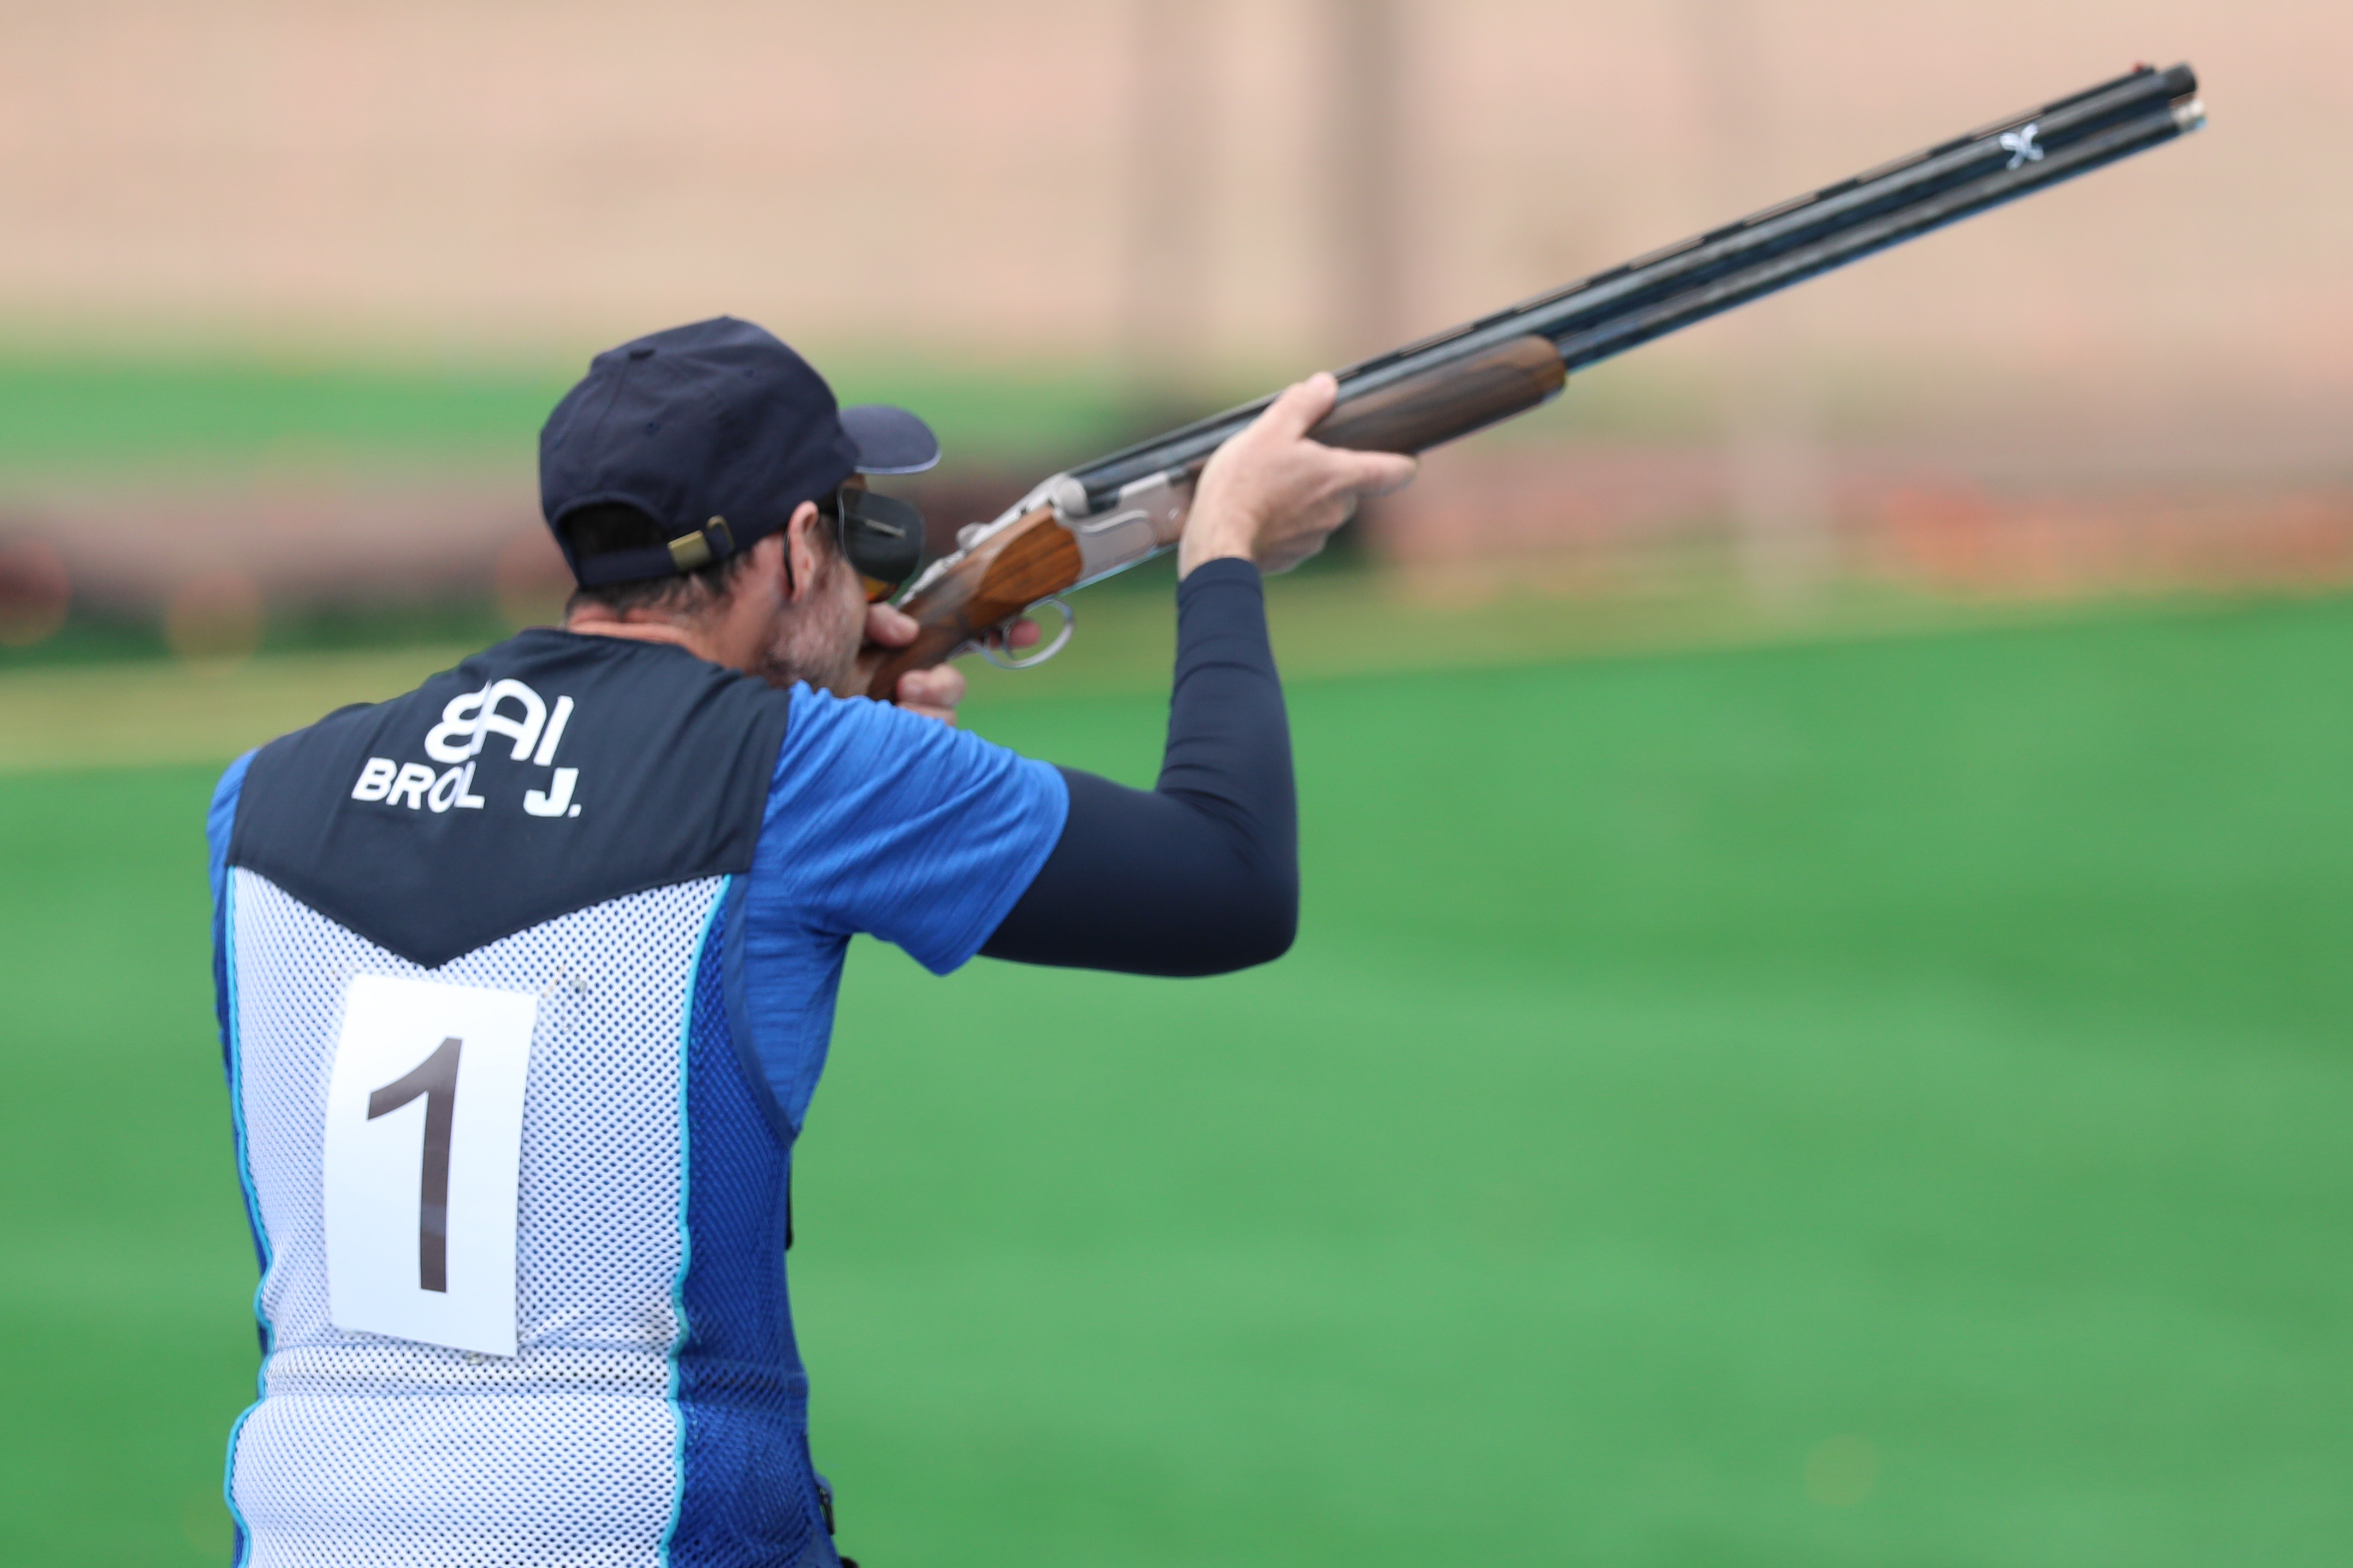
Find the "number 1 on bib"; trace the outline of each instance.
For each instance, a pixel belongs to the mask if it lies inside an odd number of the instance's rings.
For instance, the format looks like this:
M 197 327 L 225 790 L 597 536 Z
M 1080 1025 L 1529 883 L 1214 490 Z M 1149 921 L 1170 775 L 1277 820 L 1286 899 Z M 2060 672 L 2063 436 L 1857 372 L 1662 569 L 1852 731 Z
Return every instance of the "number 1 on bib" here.
M 351 981 L 334 1060 L 322 1145 L 324 1212 L 331 1316 L 335 1327 L 498 1355 L 514 1354 L 517 1204 L 529 1054 L 538 1000 L 533 994 L 362 974 Z
M 371 1121 L 406 1105 L 422 1094 L 427 1100 L 420 1168 L 418 1211 L 418 1286 L 424 1290 L 447 1293 L 447 1234 L 451 1130 L 463 1040 L 454 1037 L 445 1039 L 438 1049 L 399 1080 L 370 1093 L 367 1114 Z

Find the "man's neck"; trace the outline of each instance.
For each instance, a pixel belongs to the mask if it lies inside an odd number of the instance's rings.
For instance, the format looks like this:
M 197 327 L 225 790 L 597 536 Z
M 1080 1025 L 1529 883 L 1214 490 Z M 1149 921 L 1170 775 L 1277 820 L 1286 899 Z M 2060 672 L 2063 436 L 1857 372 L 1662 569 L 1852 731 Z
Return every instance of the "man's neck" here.
M 569 632 L 678 646 L 713 663 L 727 663 L 697 630 L 667 618 L 636 618 L 595 606 L 575 611 L 567 616 L 564 629 Z
M 567 616 L 563 629 L 578 634 L 617 637 L 691 646 L 694 639 L 687 628 L 667 620 L 621 619 L 600 609 L 575 611 Z

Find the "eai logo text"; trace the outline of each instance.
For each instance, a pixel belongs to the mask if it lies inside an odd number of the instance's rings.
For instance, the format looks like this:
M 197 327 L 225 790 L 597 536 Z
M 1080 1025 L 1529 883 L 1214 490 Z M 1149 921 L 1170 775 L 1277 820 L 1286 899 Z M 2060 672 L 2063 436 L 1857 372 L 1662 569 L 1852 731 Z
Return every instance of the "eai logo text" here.
M 473 790 L 477 761 L 492 734 L 512 742 L 511 760 L 543 768 L 551 767 L 575 708 L 571 696 L 558 696 L 552 709 L 528 684 L 502 678 L 480 690 L 453 698 L 444 708 L 441 721 L 426 737 L 425 752 L 440 767 L 376 756 L 365 760 L 350 798 L 445 814 L 451 809 L 481 809 L 486 798 Z M 574 799 L 579 769 L 555 766 L 544 787 L 526 788 L 521 798 L 524 812 L 540 817 L 578 817 L 583 807 Z

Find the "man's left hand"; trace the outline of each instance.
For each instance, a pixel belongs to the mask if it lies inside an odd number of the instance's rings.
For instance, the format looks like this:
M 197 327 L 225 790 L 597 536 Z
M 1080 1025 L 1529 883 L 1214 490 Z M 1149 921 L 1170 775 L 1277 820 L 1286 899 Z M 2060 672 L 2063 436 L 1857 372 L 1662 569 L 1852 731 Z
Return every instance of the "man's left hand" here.
M 966 691 L 964 674 L 947 664 L 930 668 L 911 670 L 901 676 L 894 695 L 899 705 L 906 710 L 953 725 L 956 722 L 956 711 Z M 869 606 L 866 626 L 867 642 L 889 648 L 902 647 L 913 641 L 918 632 L 918 622 L 886 603 Z
M 899 707 L 954 725 L 966 689 L 965 676 L 952 665 L 944 664 L 931 668 L 908 671 L 901 677 L 894 696 Z M 866 627 L 867 642 L 889 648 L 902 647 L 913 641 L 920 628 L 916 620 L 885 603 L 869 607 Z M 1018 620 L 1005 638 L 1007 647 L 1016 650 L 1029 647 L 1040 640 L 1041 629 L 1034 621 Z

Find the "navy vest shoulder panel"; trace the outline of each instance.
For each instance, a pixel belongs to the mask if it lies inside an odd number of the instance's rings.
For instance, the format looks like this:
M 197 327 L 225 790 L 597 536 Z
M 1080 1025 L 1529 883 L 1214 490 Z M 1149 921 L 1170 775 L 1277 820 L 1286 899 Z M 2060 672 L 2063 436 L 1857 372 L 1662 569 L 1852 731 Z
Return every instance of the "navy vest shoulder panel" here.
M 536 628 L 485 651 L 393 701 L 343 710 L 263 748 L 251 762 L 238 804 L 227 860 L 266 877 L 332 921 L 428 969 L 539 922 L 640 889 L 749 869 L 790 707 L 786 694 L 670 646 Z

